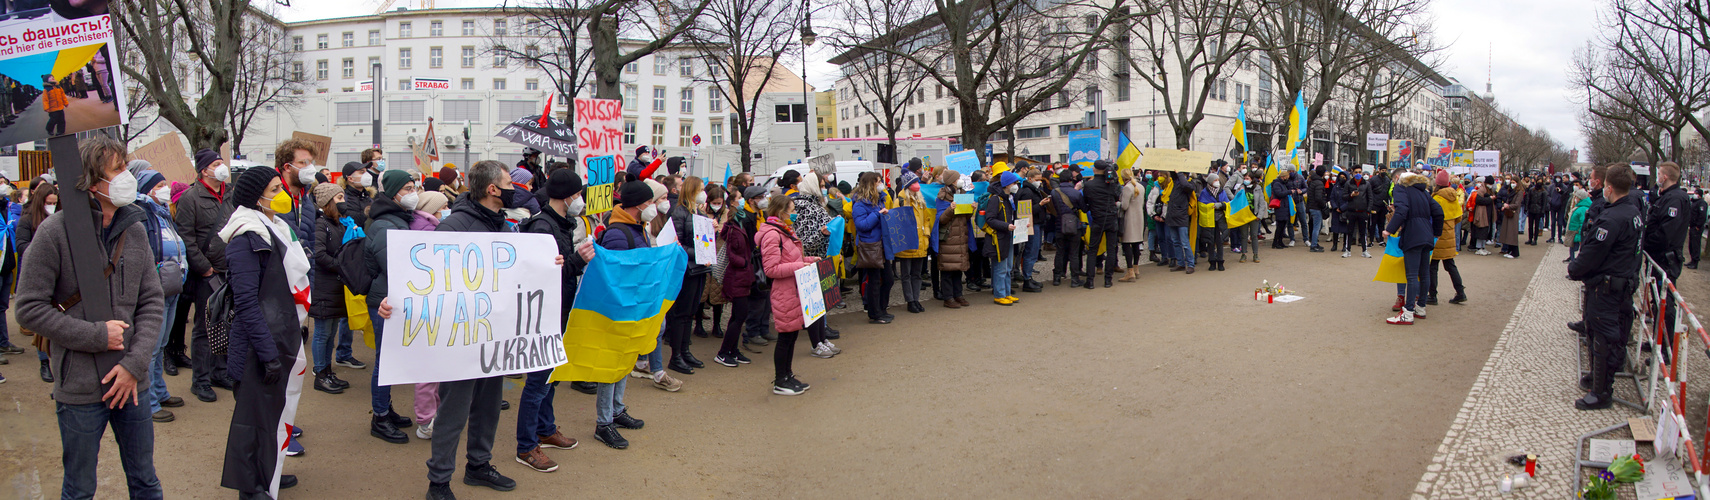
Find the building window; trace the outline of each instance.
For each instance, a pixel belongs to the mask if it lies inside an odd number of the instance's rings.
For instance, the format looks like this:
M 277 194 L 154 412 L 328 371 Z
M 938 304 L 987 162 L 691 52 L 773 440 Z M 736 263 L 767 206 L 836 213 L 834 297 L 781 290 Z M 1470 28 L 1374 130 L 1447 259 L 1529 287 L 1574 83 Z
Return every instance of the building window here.
M 462 31 L 462 35 L 467 37 L 475 35 L 475 22 L 472 20 L 463 20 L 461 23 Z
M 292 61 L 292 78 L 296 81 L 302 81 L 304 78 L 304 64 L 300 61 Z
M 936 98 L 944 98 L 944 92 L 945 88 L 942 86 L 935 85 L 936 89 Z
M 438 20 L 430 21 L 430 36 L 436 37 L 443 36 L 443 21 Z
M 693 64 L 694 58 L 683 57 L 679 59 L 679 76 L 687 78 L 692 77 L 694 68 Z
M 461 66 L 464 68 L 473 68 L 475 64 L 475 48 L 472 46 L 463 46 L 461 49 Z
M 945 116 L 944 115 L 944 110 L 937 110 L 935 114 L 936 116 L 936 125 L 943 125 Z
M 372 120 L 371 115 L 371 101 L 360 101 L 358 102 L 340 102 L 335 104 L 335 123 L 340 124 L 367 124 Z
M 525 46 L 525 55 L 526 59 L 525 64 L 531 67 L 537 67 L 540 56 L 540 51 L 538 46 L 533 45 Z
M 636 142 L 637 123 L 633 120 L 626 120 L 623 127 L 623 142 L 627 145 L 634 145 Z
M 399 38 L 408 38 L 412 37 L 412 22 L 400 22 L 398 27 L 399 33 Z
M 506 78 L 494 78 L 492 84 L 492 90 L 506 90 Z
M 1049 127 L 1035 127 L 1037 128 L 1018 129 L 1016 132 L 1019 139 L 1042 138 L 1049 137 Z
M 541 23 L 539 19 L 527 19 L 525 22 L 524 34 L 528 36 L 538 36 L 541 32 L 540 27 Z
M 724 111 L 724 100 L 721 89 L 716 86 L 708 87 L 709 112 L 720 113 Z
M 472 123 L 476 123 L 480 121 L 480 112 L 482 101 L 478 100 L 444 100 L 444 111 L 442 119 L 448 123 L 459 122 L 467 120 Z
M 425 122 L 426 101 L 420 100 L 388 102 L 387 123 L 418 123 Z
M 327 80 L 329 77 L 329 68 L 328 61 L 324 59 L 317 61 L 316 65 L 317 69 L 317 80 Z
M 694 106 L 694 97 L 695 93 L 693 88 L 685 87 L 680 92 L 680 113 L 685 114 L 692 114 Z
M 915 128 L 915 118 L 912 114 L 906 117 L 907 129 L 911 130 Z
M 538 79 L 531 78 L 529 79 L 525 79 L 525 90 L 539 90 L 539 83 Z
M 496 45 L 493 50 L 493 67 L 498 68 L 503 68 L 507 66 L 506 48 L 502 45 Z
M 624 69 L 624 73 L 629 74 L 637 74 L 639 70 L 639 63 L 633 61 L 626 64 Z
M 341 34 L 341 47 L 354 47 L 354 32 L 347 31 Z
M 926 114 L 923 112 L 917 115 L 917 121 L 923 129 L 926 125 Z
M 952 124 L 956 123 L 956 108 L 949 108 L 947 111 L 947 119 L 948 123 L 952 123 Z
M 430 68 L 443 68 L 443 47 L 430 47 Z
M 654 75 L 666 75 L 669 68 L 669 62 L 664 56 L 659 55 L 652 56 L 654 63 Z
M 654 86 L 652 94 L 652 111 L 657 112 L 662 112 L 666 111 L 666 88 L 662 86 Z M 657 140 L 654 144 L 658 144 Z
M 539 113 L 541 109 L 538 101 L 502 101 L 496 101 L 494 120 L 499 123 L 508 123 L 526 116 L 533 115 Z
M 1259 107 L 1264 108 L 1271 106 L 1271 97 L 1272 83 L 1271 76 L 1263 71 L 1259 71 L 1260 80 L 1258 85 L 1259 91 Z
M 652 122 L 651 133 L 651 141 L 649 144 L 657 146 L 664 144 L 665 130 L 665 123 L 660 121 Z
M 368 30 L 368 46 L 376 46 L 381 45 L 381 34 L 380 30 Z
M 412 85 L 410 79 L 398 79 L 396 90 L 413 90 Z
M 1219 100 L 1226 101 L 1229 99 L 1228 92 L 1228 80 L 1224 79 L 1225 80 L 1219 80 L 1219 87 L 1218 91 L 1219 95 Z
M 774 123 L 807 123 L 806 104 L 781 104 L 774 106 L 775 110 Z
M 302 36 L 292 36 L 292 45 L 293 51 L 297 51 L 299 52 L 304 50 L 304 44 Z
M 508 23 L 506 19 L 495 19 L 493 22 L 494 30 L 494 34 L 498 36 L 506 36 L 508 29 Z
M 460 81 L 460 90 L 474 90 L 475 86 L 474 79 L 472 78 L 462 78 Z
M 343 58 L 341 64 L 341 77 L 345 79 L 350 79 L 354 77 L 354 58 Z
M 328 34 L 317 34 L 317 49 L 328 49 Z
M 366 72 L 366 77 L 372 78 L 376 76 L 376 69 L 380 63 L 380 56 L 369 56 Z
M 625 84 L 623 88 L 623 93 L 624 109 L 627 111 L 636 111 L 638 104 L 638 87 L 633 84 Z
M 412 49 L 407 47 L 399 48 L 399 54 L 398 59 L 399 65 L 399 69 L 410 69 L 412 66 Z
M 691 138 L 693 135 L 693 121 L 681 121 L 679 127 L 679 147 L 683 147 L 686 148 L 691 147 Z
M 1115 100 L 1119 102 L 1125 102 L 1131 100 L 1131 83 L 1129 73 L 1117 74 L 1115 80 L 1116 92 L 1116 96 Z
M 717 121 L 715 121 L 710 123 L 710 141 L 711 145 L 722 145 L 724 142 L 724 123 Z
M 1058 125 L 1058 136 L 1069 136 L 1070 131 L 1074 129 L 1074 125 Z

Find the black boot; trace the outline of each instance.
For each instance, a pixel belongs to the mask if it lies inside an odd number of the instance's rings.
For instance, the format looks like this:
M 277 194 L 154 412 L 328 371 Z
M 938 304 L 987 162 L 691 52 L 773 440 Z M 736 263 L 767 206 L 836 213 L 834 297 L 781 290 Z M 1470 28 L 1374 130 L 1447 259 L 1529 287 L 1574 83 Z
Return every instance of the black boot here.
M 674 371 L 685 374 L 694 374 L 694 367 L 685 362 L 680 356 L 673 356 L 668 363 L 668 368 Z
M 1060 286 L 1063 278 L 1059 275 L 1054 275 L 1052 281 L 1052 286 Z
M 693 355 L 691 351 L 686 349 L 678 356 L 682 361 L 695 368 L 704 368 L 706 365 Z
M 1104 281 L 1103 288 L 1110 288 L 1114 286 L 1113 275 L 1107 273 L 1104 277 Z
M 331 394 L 341 394 L 345 391 L 330 380 L 330 368 L 316 373 L 313 384 L 315 390 Z
M 49 360 L 40 360 L 40 377 L 44 383 L 53 383 L 55 379 L 50 368 Z
M 404 444 L 410 441 L 408 435 L 398 429 L 392 422 L 389 416 L 374 416 L 371 420 L 371 435 L 389 443 L 398 444 Z
M 1457 305 L 1463 304 L 1467 301 L 1467 297 L 1464 293 L 1464 290 L 1457 290 L 1455 297 L 1449 300 L 1449 303 Z

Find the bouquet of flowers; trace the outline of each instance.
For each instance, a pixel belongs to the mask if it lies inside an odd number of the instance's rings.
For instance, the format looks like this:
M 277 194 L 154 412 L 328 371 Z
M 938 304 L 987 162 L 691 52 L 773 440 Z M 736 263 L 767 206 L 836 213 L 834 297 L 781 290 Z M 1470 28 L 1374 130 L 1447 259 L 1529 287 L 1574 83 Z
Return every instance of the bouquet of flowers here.
M 1585 500 L 1615 500 L 1617 496 L 1615 489 L 1614 475 L 1607 470 L 1599 472 L 1591 477 L 1586 485 L 1579 494 L 1579 497 Z
M 1631 483 L 1639 481 L 1643 478 L 1645 471 L 1641 455 L 1634 454 L 1630 456 L 1622 456 L 1615 458 L 1605 472 L 1612 475 L 1614 481 L 1622 483 Z

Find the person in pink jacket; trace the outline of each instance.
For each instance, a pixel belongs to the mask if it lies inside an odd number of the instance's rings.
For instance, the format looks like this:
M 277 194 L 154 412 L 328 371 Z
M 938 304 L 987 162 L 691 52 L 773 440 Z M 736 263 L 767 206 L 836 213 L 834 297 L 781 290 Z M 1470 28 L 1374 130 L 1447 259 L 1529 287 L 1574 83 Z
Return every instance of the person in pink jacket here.
M 804 256 L 803 246 L 790 227 L 794 221 L 794 205 L 788 195 L 774 195 L 768 200 L 764 214 L 766 218 L 757 230 L 755 239 L 762 257 L 762 268 L 766 277 L 772 281 L 770 300 L 773 318 L 779 338 L 774 353 L 775 377 L 773 393 L 781 395 L 798 395 L 809 389 L 809 385 L 796 379 L 791 367 L 795 342 L 805 325 L 800 300 L 797 294 L 795 271 L 816 262 L 819 258 Z

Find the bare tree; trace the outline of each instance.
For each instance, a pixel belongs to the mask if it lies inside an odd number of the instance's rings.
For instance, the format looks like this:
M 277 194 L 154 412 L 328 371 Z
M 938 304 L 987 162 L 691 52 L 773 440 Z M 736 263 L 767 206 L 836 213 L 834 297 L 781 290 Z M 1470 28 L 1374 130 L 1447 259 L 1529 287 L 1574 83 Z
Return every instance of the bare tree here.
M 1340 100 L 1348 105 L 1344 119 L 1351 132 L 1361 135 L 1377 131 L 1376 124 L 1382 119 L 1391 118 L 1404 113 L 1408 105 L 1434 76 L 1411 66 L 1407 61 L 1395 61 L 1379 60 L 1368 65 L 1353 68 L 1340 81 L 1340 86 L 1346 98 Z M 1448 137 L 1459 140 L 1459 136 L 1444 134 Z
M 122 90 L 126 95 L 127 115 L 125 123 L 119 126 L 117 139 L 128 147 L 150 129 L 161 119 L 158 110 L 158 106 L 152 94 L 138 82 L 133 79 L 127 79 Z M 129 37 L 120 37 L 118 54 L 120 67 L 139 64 L 140 55 L 129 41 Z
M 1613 11 L 1608 16 L 1613 32 L 1605 31 L 1599 42 L 1610 54 L 1605 63 L 1616 67 L 1606 69 L 1615 73 L 1631 73 L 1650 80 L 1649 85 L 1654 85 L 1661 100 L 1653 105 L 1673 108 L 1671 114 L 1683 121 L 1667 128 L 1676 129 L 1689 126 L 1703 136 L 1710 137 L 1710 129 L 1694 112 L 1710 106 L 1710 50 L 1702 49 L 1702 40 L 1693 40 L 1694 34 L 1702 34 L 1706 28 L 1700 24 L 1696 32 L 1659 27 L 1688 26 L 1708 15 L 1702 12 L 1691 13 L 1685 4 L 1659 5 L 1653 0 L 1614 0 Z M 1678 132 L 1674 132 L 1669 158 L 1678 160 L 1684 151 Z M 1596 78 L 1588 82 L 1594 86 L 1600 83 Z
M 887 36 L 867 40 L 830 61 L 841 65 L 874 51 L 896 55 L 921 72 L 924 77 L 947 89 L 961 115 L 961 146 L 984 156 L 984 147 L 993 132 L 1003 130 L 1025 118 L 1069 84 L 1098 49 L 1107 45 L 1112 26 L 1155 11 L 1138 12 L 1123 2 L 1102 3 L 1092 0 L 1063 0 L 1052 2 L 1033 2 L 1022 0 L 930 0 L 927 16 Z M 1001 63 L 1007 57 L 1025 57 L 1032 62 L 1019 68 Z M 993 110 L 1007 100 L 1014 104 Z
M 1250 34 L 1249 19 L 1257 14 L 1250 3 L 1224 0 L 1167 0 L 1157 3 L 1161 8 L 1159 15 L 1142 17 L 1117 32 L 1114 42 L 1119 60 L 1118 79 L 1131 73 L 1163 96 L 1164 111 L 1175 136 L 1175 148 L 1190 148 L 1194 131 L 1205 116 L 1205 105 L 1209 97 L 1218 93 L 1220 81 L 1226 86 L 1226 70 L 1232 71 L 1247 57 L 1255 41 Z M 1129 50 L 1131 42 L 1138 50 Z
M 879 127 L 885 134 L 892 151 L 896 151 L 898 132 L 923 86 L 924 77 L 919 70 L 899 55 L 890 52 L 875 51 L 850 59 L 845 65 L 845 74 L 850 75 L 851 92 L 856 102 L 853 108 L 873 117 Z M 833 25 L 829 42 L 841 51 L 848 51 L 866 41 L 885 37 L 904 30 L 908 24 L 925 15 L 924 4 L 917 0 L 850 0 L 841 4 L 837 11 L 843 21 Z
M 242 143 L 257 117 L 264 111 L 277 112 L 268 108 L 293 107 L 303 102 L 299 96 L 307 83 L 306 75 L 295 69 L 300 62 L 298 53 L 289 49 L 282 30 L 262 28 L 248 38 L 253 42 L 238 55 L 237 63 L 239 78 L 235 83 L 226 120 L 231 136 L 231 150 L 234 155 L 242 155 Z
M 586 0 L 586 8 L 580 9 L 590 20 L 587 25 L 592 52 L 595 81 L 595 96 L 604 99 L 621 99 L 621 71 L 624 66 L 668 46 L 695 25 L 713 0 L 687 0 L 682 4 L 674 3 L 678 0 Z M 650 41 L 642 46 L 627 52 L 622 51 L 618 39 L 621 28 L 618 23 L 619 17 L 630 19 L 647 19 L 630 28 L 631 32 L 644 36 Z
M 1457 149 L 1497 149 L 1496 141 L 1511 125 L 1506 113 L 1498 103 L 1474 97 L 1467 99 L 1466 105 L 1459 109 L 1450 109 L 1434 118 L 1435 124 L 1445 136 L 1456 140 Z
M 187 135 L 192 148 L 217 148 L 227 140 L 226 121 L 237 79 L 237 63 L 240 53 L 253 48 L 245 37 L 244 19 L 250 7 L 249 0 L 130 0 L 115 3 L 114 18 L 126 36 L 132 39 L 140 57 L 133 64 L 120 66 L 127 77 L 141 83 L 158 103 L 158 114 Z M 208 75 L 211 84 L 204 86 L 201 97 L 187 100 L 183 78 L 174 70 L 187 59 Z
M 588 0 L 511 0 L 500 8 L 508 16 L 513 16 L 522 20 L 521 28 L 490 32 L 484 53 L 529 67 L 537 68 L 543 72 L 558 95 L 573 99 L 581 96 L 584 87 L 593 80 L 593 53 L 589 37 L 591 25 L 590 7 L 609 2 L 592 2 Z M 573 111 L 566 120 L 573 123 L 575 117 Z
M 716 86 L 735 110 L 732 130 L 735 144 L 740 148 L 742 172 L 752 172 L 752 133 L 757 123 L 761 95 L 772 90 L 775 74 L 774 69 L 782 58 L 801 46 L 792 42 L 796 30 L 806 13 L 801 4 L 793 0 L 715 0 L 705 10 L 692 28 L 684 32 L 683 37 L 707 64 L 709 72 L 696 78 Z M 807 101 L 807 116 L 812 116 L 813 103 Z

